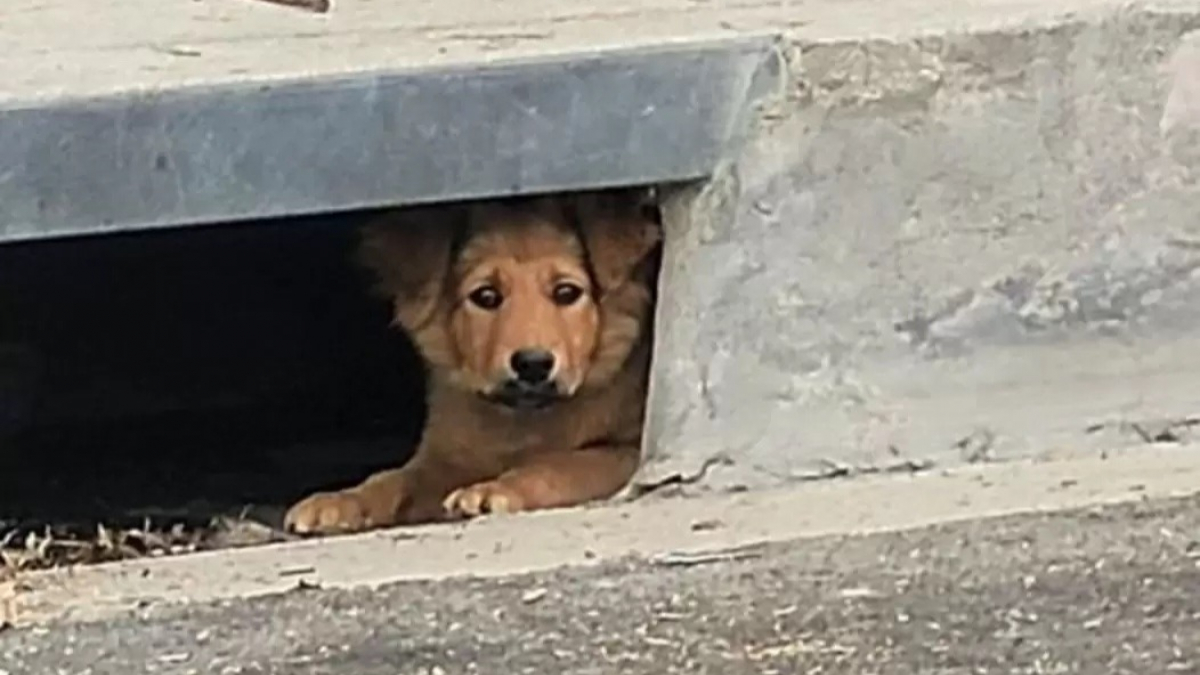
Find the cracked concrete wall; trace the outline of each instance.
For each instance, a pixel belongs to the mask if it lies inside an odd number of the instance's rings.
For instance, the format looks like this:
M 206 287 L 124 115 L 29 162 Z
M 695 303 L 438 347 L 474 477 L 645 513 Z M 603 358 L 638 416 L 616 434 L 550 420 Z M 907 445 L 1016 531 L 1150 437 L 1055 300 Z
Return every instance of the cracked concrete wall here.
M 643 484 L 718 463 L 707 484 L 726 487 L 763 485 L 837 470 L 998 460 L 1176 439 L 1200 410 L 1200 57 L 1200 12 L 1120 11 L 1038 26 L 891 40 L 827 41 L 794 37 L 780 41 L 781 74 L 776 96 L 758 101 L 752 130 L 724 169 L 708 183 L 681 191 L 666 204 L 667 241 Z

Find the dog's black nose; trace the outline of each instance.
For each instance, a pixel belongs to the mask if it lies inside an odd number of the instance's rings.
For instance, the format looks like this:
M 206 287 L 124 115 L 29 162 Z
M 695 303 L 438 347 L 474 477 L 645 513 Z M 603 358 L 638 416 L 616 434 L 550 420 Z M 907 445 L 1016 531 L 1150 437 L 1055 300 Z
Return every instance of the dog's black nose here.
M 533 348 L 517 350 L 511 357 L 510 365 L 518 380 L 527 384 L 542 384 L 548 380 L 555 364 L 555 356 L 547 350 Z

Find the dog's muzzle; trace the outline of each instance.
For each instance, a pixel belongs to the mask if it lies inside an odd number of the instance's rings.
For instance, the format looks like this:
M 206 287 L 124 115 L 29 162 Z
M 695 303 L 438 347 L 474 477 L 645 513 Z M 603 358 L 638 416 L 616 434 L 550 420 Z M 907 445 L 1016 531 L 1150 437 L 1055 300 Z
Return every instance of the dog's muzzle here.
M 563 394 L 553 381 L 545 381 L 533 384 L 517 379 L 511 379 L 506 381 L 499 387 L 485 394 L 485 398 L 490 401 L 515 410 L 541 410 L 549 407 L 565 398 Z

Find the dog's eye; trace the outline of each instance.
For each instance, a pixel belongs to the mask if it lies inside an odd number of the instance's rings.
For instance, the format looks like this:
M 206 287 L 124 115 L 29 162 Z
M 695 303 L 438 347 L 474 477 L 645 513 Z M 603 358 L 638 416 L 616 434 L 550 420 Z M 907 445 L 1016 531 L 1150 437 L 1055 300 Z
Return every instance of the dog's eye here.
M 503 301 L 503 297 L 497 289 L 491 286 L 483 286 L 471 292 L 468 298 L 472 303 L 481 308 L 487 310 L 494 310 L 500 307 Z
M 578 285 L 571 283 L 559 283 L 553 288 L 552 296 L 555 303 L 561 306 L 568 306 L 577 302 L 584 295 L 584 290 Z

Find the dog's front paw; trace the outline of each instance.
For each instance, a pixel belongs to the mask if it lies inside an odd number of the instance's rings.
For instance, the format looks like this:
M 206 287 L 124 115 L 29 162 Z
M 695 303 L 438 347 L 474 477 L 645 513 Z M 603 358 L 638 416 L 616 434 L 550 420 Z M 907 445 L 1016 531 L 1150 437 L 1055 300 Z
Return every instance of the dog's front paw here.
M 511 486 L 499 481 L 485 481 L 452 491 L 442 503 L 447 514 L 454 517 L 473 517 L 490 513 L 513 513 L 527 509 L 526 498 Z
M 285 527 L 290 531 L 301 534 L 329 534 L 354 532 L 369 529 L 376 526 L 368 505 L 362 496 L 351 490 L 334 492 L 315 493 L 294 505 L 288 510 L 284 520 Z

